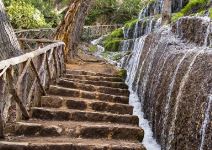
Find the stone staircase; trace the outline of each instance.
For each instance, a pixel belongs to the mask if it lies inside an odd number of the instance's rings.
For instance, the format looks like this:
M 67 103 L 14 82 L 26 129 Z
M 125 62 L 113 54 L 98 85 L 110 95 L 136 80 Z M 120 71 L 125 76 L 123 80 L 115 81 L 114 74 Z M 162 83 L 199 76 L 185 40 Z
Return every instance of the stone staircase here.
M 58 80 L 57 84 L 50 86 L 47 96 L 43 96 L 41 100 L 41 107 L 35 107 L 31 108 L 31 119 L 27 121 L 23 121 L 15 123 L 14 131 L 7 136 L 5 140 L 0 142 L 0 150 L 144 150 L 145 148 L 141 144 L 144 135 L 144 131 L 138 127 L 139 120 L 137 116 L 133 116 L 133 106 L 128 105 L 129 97 L 129 93 L 128 88 L 120 77 L 114 75 L 110 75 L 98 73 L 94 73 L 82 71 L 73 71 L 67 70 L 67 74 Z

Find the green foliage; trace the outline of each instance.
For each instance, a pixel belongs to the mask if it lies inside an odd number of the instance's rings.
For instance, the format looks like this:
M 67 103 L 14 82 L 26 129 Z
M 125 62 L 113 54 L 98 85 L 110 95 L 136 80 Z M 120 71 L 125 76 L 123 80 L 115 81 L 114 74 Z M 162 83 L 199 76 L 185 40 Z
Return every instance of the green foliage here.
M 113 38 L 123 38 L 124 36 L 123 30 L 120 28 L 115 30 L 109 35 Z
M 140 20 L 138 19 L 133 19 L 125 23 L 124 27 L 127 28 L 131 28 Z
M 179 18 L 184 16 L 193 14 L 194 13 L 199 13 L 197 14 L 201 15 L 205 12 L 205 8 L 206 10 L 208 3 L 209 5 L 209 0 L 190 0 L 188 4 L 179 12 L 172 15 L 172 21 L 174 22 L 178 20 Z
M 105 38 L 103 41 L 103 46 L 104 46 L 106 51 L 118 51 L 119 49 L 120 42 L 124 39 L 124 36 L 123 31 L 120 27 L 119 29 L 114 30 L 111 34 L 106 37 Z
M 87 25 L 91 25 L 97 22 L 101 24 L 105 23 L 108 24 L 122 24 L 128 20 L 129 20 L 136 17 L 139 12 L 141 8 L 141 0 L 123 0 L 122 2 L 115 0 L 96 0 L 89 14 L 86 18 L 86 23 Z
M 47 27 L 47 23 L 45 21 L 44 17 L 39 10 L 34 7 L 34 6 L 23 1 L 12 1 L 11 5 L 8 8 L 7 6 L 7 11 L 10 19 L 12 23 L 15 28 L 32 28 Z
M 194 12 L 199 12 L 205 9 L 207 5 L 209 0 L 190 0 L 188 4 L 181 10 L 181 14 L 182 13 L 185 15 L 190 14 Z
M 3 0 L 4 3 L 6 7 L 6 9 L 9 14 L 9 16 L 15 28 L 31 28 L 50 27 L 56 27 L 59 23 L 62 17 L 62 15 L 58 14 L 59 13 L 55 10 L 54 5 L 55 1 L 53 0 L 47 0 L 49 1 L 43 0 Z M 63 5 L 67 4 L 69 0 L 61 0 L 61 3 L 65 3 Z M 41 18 L 39 19 L 33 19 L 32 14 L 34 14 L 35 18 Z M 25 19 L 28 18 L 29 20 Z
M 113 39 L 109 40 L 105 42 L 104 41 L 104 46 L 106 51 L 113 51 L 114 52 L 119 50 L 120 42 L 123 40 L 117 39 Z
M 209 11 L 209 16 L 212 20 L 212 8 L 210 8 Z
M 118 76 L 120 76 L 122 78 L 126 79 L 127 75 L 127 71 L 125 69 L 121 69 L 119 70 L 118 71 Z
M 93 53 L 97 51 L 97 46 L 96 45 L 92 45 L 90 46 L 89 47 L 89 52 Z
M 180 12 L 176 13 L 172 15 L 172 20 L 171 18 L 172 22 L 175 22 L 180 18 L 184 16 L 184 14 Z

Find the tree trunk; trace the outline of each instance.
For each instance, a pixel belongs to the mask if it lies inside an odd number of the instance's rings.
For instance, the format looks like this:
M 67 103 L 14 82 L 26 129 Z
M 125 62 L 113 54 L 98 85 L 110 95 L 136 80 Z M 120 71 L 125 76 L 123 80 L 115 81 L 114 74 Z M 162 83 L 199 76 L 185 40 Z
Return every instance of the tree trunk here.
M 164 0 L 164 2 L 162 12 L 162 24 L 165 25 L 163 24 L 167 24 L 171 23 L 171 12 L 172 8 L 171 10 L 172 2 L 172 0 Z
M 2 0 L 0 0 L 0 61 L 6 59 L 16 56 L 17 56 L 22 54 L 22 50 L 21 52 L 20 47 L 17 39 L 13 29 L 5 12 L 5 9 Z
M 7 16 L 5 12 L 5 9 L 2 0 L 0 0 L 0 61 L 13 57 L 17 56 L 22 54 L 18 41 L 11 25 Z M 2 79 L 1 77 L 0 87 L 1 92 L 0 93 L 0 138 L 3 138 L 3 136 L 4 120 L 2 116 L 4 105 L 5 105 L 4 103 L 3 94 L 5 93 L 1 93 L 3 90 L 3 82 L 1 79 Z M 8 98 L 7 101 L 9 101 Z
M 55 37 L 55 39 L 64 41 L 64 42 L 66 45 L 65 50 L 65 54 L 67 57 L 74 58 L 77 54 L 77 48 L 82 30 L 84 24 L 85 18 L 90 7 L 91 1 L 92 0 L 72 0 L 70 4 L 66 14 L 62 22 L 57 29 Z

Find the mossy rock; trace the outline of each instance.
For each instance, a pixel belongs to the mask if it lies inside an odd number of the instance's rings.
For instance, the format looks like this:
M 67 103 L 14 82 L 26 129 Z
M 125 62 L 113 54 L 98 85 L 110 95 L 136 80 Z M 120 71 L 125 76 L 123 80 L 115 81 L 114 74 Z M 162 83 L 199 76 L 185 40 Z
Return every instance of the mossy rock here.
M 119 69 L 121 70 L 118 70 L 118 76 L 124 79 L 126 79 L 127 75 L 127 70 L 123 69 Z
M 124 34 L 122 29 L 120 28 L 115 30 L 110 34 L 111 39 L 112 38 L 124 38 Z
M 140 20 L 138 19 L 133 19 L 125 23 L 124 27 L 128 29 L 129 28 L 134 28 L 132 27 L 136 25 L 135 24 Z
M 172 22 L 174 22 L 178 20 L 180 18 L 184 16 L 193 14 L 195 13 L 199 13 L 201 16 L 201 13 L 203 13 L 209 4 L 209 0 L 190 0 L 189 2 L 180 12 L 173 14 L 172 18 Z M 210 17 L 212 17 L 211 15 Z M 210 12 L 210 9 L 209 10 Z
M 96 45 L 90 45 L 88 51 L 92 53 L 96 52 L 98 48 L 97 47 Z
M 212 8 L 210 8 L 209 11 L 209 16 L 211 20 L 212 18 Z
M 103 45 L 106 51 L 113 51 L 115 52 L 119 50 L 119 48 L 121 41 L 125 40 L 124 39 L 124 37 L 123 30 L 120 28 L 113 31 L 113 32 L 106 37 L 105 38 L 103 41 Z
M 122 39 L 112 39 L 104 41 L 103 45 L 106 51 L 111 51 L 115 52 L 119 50 L 120 42 L 121 44 Z

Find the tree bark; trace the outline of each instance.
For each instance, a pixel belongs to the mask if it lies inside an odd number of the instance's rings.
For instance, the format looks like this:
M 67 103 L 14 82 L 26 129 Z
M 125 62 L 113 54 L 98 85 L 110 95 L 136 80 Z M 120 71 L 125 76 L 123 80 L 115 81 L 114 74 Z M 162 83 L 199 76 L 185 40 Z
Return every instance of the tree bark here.
M 0 61 L 13 57 L 18 56 L 22 54 L 22 52 L 14 31 L 5 12 L 4 4 L 3 4 L 2 0 L 0 0 Z M 1 92 L 0 93 L 0 138 L 2 138 L 4 137 L 3 132 L 4 124 L 3 113 L 4 105 L 5 105 L 3 101 L 5 101 L 4 97 L 2 96 L 6 93 L 1 93 L 3 90 L 3 81 L 1 76 L 0 88 Z M 8 103 L 8 98 L 6 103 Z
M 65 53 L 66 57 L 74 58 L 77 54 L 77 47 L 80 40 L 80 37 L 82 30 L 84 24 L 85 18 L 90 7 L 91 1 L 92 0 L 72 0 L 70 4 L 66 14 L 63 20 L 57 29 L 55 37 L 55 39 L 64 41 L 64 42 L 66 45 L 65 49 Z
M 172 4 L 172 0 L 164 0 L 164 2 L 162 12 L 162 24 L 165 25 L 163 24 L 167 24 L 171 23 L 171 13 L 172 7 L 171 9 Z
M 13 57 L 18 56 L 22 54 L 22 52 L 14 31 L 5 12 L 5 9 L 2 0 L 0 0 L 0 61 L 6 59 Z

